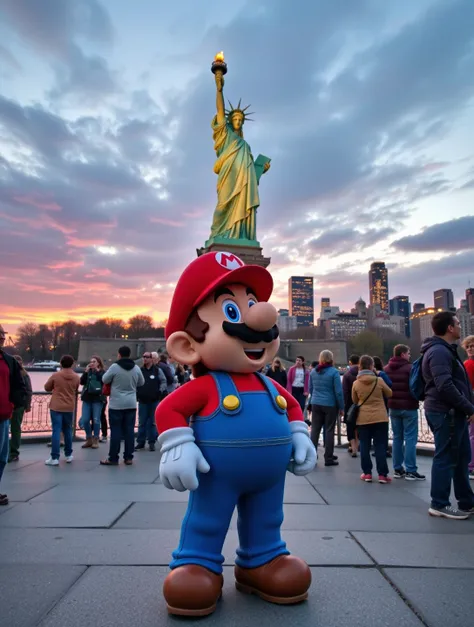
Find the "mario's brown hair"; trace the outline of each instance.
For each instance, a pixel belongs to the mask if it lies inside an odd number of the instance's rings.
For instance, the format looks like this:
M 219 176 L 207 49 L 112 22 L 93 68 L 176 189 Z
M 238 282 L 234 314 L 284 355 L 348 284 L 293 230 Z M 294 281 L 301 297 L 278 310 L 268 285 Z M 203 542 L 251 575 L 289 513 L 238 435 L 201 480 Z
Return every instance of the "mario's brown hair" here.
M 205 341 L 206 334 L 209 329 L 209 324 L 200 318 L 196 310 L 194 310 L 188 319 L 185 328 L 185 332 L 193 338 L 196 342 L 201 343 Z M 201 362 L 200 362 L 192 366 L 192 373 L 194 378 L 207 374 L 208 368 Z

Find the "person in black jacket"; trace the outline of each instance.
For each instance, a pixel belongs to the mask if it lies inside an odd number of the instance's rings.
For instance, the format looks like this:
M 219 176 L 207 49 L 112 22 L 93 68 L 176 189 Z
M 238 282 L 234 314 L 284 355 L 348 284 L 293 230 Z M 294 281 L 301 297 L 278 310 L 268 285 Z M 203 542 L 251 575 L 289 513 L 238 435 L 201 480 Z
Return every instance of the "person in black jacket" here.
M 268 377 L 274 380 L 286 389 L 287 385 L 287 374 L 286 370 L 283 366 L 281 361 L 279 357 L 275 357 L 271 365 L 265 373 L 267 377 Z
M 147 351 L 143 355 L 144 366 L 141 368 L 145 381 L 144 385 L 140 386 L 137 390 L 139 424 L 135 451 L 144 450 L 146 441 L 148 441 L 150 451 L 154 451 L 158 435 L 155 419 L 155 412 L 159 402 L 163 398 L 166 391 L 167 381 L 163 371 L 158 366 L 153 363 L 153 354 Z
M 474 513 L 474 494 L 470 486 L 468 466 L 471 456 L 468 428 L 468 423 L 474 423 L 474 402 L 472 388 L 463 363 L 458 356 L 456 342 L 460 339 L 461 329 L 459 321 L 454 313 L 447 311 L 436 313 L 431 322 L 434 336 L 425 340 L 422 346 L 422 375 L 425 386 L 424 408 L 426 417 L 435 439 L 435 453 L 432 467 L 431 500 L 430 515 L 458 520 L 464 520 Z M 451 506 L 450 497 L 452 481 L 459 509 Z
M 8 461 L 9 451 L 9 440 L 10 420 L 14 409 L 24 406 L 27 395 L 25 382 L 22 376 L 19 363 L 11 356 L 3 351 L 3 347 L 6 339 L 6 332 L 0 324 L 0 481 L 1 481 L 5 467 Z M 0 505 L 8 505 L 8 495 L 0 493 Z

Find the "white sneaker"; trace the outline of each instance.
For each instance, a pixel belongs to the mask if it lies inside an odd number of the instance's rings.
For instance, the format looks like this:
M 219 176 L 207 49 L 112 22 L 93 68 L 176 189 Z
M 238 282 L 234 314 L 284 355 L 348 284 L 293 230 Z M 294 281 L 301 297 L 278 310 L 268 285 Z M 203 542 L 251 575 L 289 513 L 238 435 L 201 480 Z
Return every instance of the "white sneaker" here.
M 65 459 L 66 463 L 71 463 L 73 460 L 74 459 L 72 453 L 70 456 L 66 456 Z
M 46 465 L 51 466 L 58 466 L 59 464 L 59 460 L 55 459 L 52 459 L 52 457 L 49 457 L 45 462 Z

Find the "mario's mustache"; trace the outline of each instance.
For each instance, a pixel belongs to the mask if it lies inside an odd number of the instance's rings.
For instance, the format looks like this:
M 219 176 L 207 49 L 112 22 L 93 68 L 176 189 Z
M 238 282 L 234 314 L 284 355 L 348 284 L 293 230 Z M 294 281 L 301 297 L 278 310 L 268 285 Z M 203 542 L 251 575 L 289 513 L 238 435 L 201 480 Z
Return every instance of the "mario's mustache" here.
M 232 323 L 225 320 L 222 324 L 224 332 L 231 337 L 235 337 L 244 342 L 251 343 L 258 343 L 262 342 L 269 343 L 278 338 L 279 332 L 277 325 L 275 325 L 269 330 L 261 332 L 253 330 L 244 323 Z

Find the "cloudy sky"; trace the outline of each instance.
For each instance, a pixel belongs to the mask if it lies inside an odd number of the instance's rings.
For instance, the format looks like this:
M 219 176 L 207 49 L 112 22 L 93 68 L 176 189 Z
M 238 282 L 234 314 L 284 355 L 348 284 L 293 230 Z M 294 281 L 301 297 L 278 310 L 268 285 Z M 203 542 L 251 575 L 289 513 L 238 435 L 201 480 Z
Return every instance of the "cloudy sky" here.
M 39 322 L 70 317 L 87 320 L 106 315 L 125 317 L 142 312 L 164 320 L 176 278 L 208 237 L 216 196 L 211 122 L 215 109 L 215 84 L 209 67 L 216 51 L 223 50 L 228 64 L 224 96 L 252 104 L 256 120 L 243 128 L 254 153 L 272 157 L 272 170 L 261 180 L 257 232 L 275 279 L 274 304 L 287 306 L 287 278 L 292 274 L 314 274 L 316 308 L 322 295 L 348 310 L 359 296 L 368 297 L 368 266 L 380 258 L 388 263 L 390 295 L 408 294 L 413 302 L 432 303 L 433 289 L 452 287 L 457 303 L 474 275 L 474 4 L 473 0 L 317 0 L 180 0 L 0 0 L 0 309 L 2 322 L 14 327 L 25 319 Z

